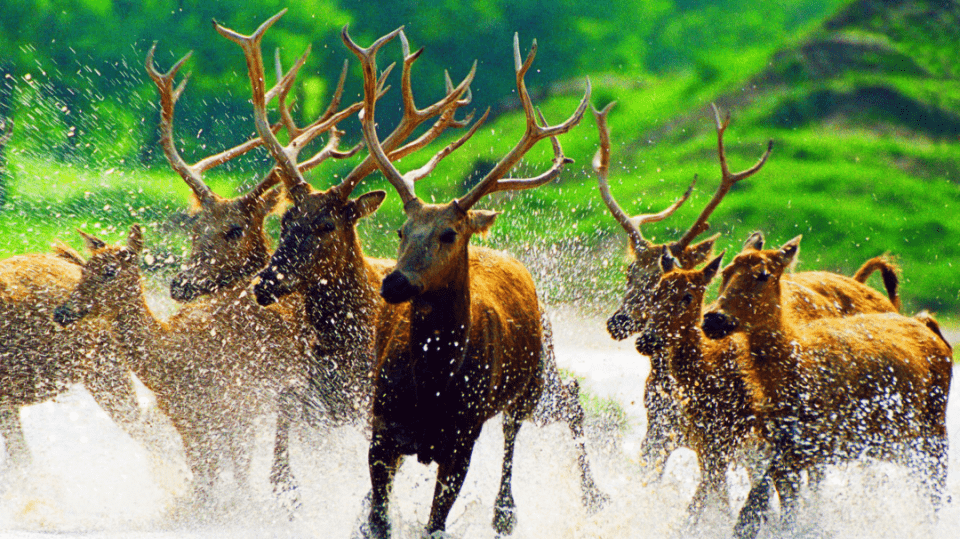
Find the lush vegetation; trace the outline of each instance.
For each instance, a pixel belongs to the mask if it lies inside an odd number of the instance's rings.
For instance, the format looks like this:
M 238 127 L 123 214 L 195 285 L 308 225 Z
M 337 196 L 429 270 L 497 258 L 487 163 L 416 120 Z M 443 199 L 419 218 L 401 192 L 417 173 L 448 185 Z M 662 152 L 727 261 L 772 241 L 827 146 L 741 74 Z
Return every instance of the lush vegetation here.
M 473 89 L 477 106 L 493 106 L 494 119 L 417 190 L 442 201 L 457 195 L 478 163 L 502 157 L 519 135 L 522 119 L 515 110 L 510 41 L 518 30 L 524 51 L 536 37 L 541 49 L 529 81 L 548 119 L 557 121 L 572 111 L 588 74 L 594 85 L 593 103 L 620 102 L 611 114 L 614 147 L 613 191 L 628 212 L 659 211 L 679 195 L 696 173 L 701 178 L 694 196 L 675 217 L 646 231 L 649 237 L 671 238 L 689 224 L 713 191 L 719 177 L 710 101 L 733 113 L 726 140 L 732 169 L 746 168 L 760 156 L 769 138 L 776 144 L 766 169 L 733 190 L 711 220 L 729 254 L 736 251 L 751 230 L 762 229 L 773 244 L 804 234 L 801 269 L 829 269 L 851 274 L 862 261 L 885 251 L 898 256 L 904 270 L 903 295 L 909 312 L 926 307 L 949 317 L 959 317 L 960 205 L 960 60 L 954 52 L 960 33 L 960 2 L 795 0 L 774 5 L 753 0 L 622 2 L 483 2 L 383 3 L 317 0 L 297 3 L 268 36 L 266 50 L 278 45 L 287 64 L 310 43 L 314 51 L 297 91 L 300 114 L 309 117 L 321 110 L 346 53 L 336 34 L 345 23 L 361 43 L 404 23 L 414 46 L 427 47 L 414 75 L 421 102 L 440 95 L 444 67 L 457 79 L 476 58 L 480 67 Z M 0 216 L 0 251 L 6 254 L 43 250 L 56 237 L 78 246 L 71 228 L 99 231 L 108 239 L 119 239 L 132 221 L 147 223 L 155 260 L 175 263 L 183 248 L 182 215 L 190 203 L 187 187 L 167 168 L 156 143 L 156 92 L 141 70 L 143 54 L 156 39 L 163 70 L 191 48 L 193 76 L 178 111 L 177 130 L 190 160 L 252 134 L 240 51 L 212 32 L 211 17 L 246 32 L 284 5 L 280 2 L 12 1 L 0 22 L 0 113 L 14 118 L 17 128 L 6 152 L 6 205 Z M 620 292 L 625 249 L 622 234 L 600 201 L 589 165 L 598 142 L 594 122 L 589 118 L 562 140 L 565 152 L 576 159 L 557 185 L 486 202 L 505 213 L 485 242 L 507 247 L 532 264 L 548 301 L 576 301 L 589 308 L 608 309 Z M 400 207 L 392 196 L 362 230 L 370 253 L 393 254 Z M 225 195 L 241 190 L 270 166 L 261 153 L 208 175 L 213 189 Z M 355 161 L 329 163 L 312 174 L 317 187 L 348 170 Z M 546 148 L 529 156 L 530 170 L 546 162 Z M 399 58 L 399 47 L 391 47 L 381 62 Z M 356 96 L 358 73 L 353 71 L 348 95 Z M 358 140 L 356 125 L 348 125 L 348 139 Z M 360 188 L 386 187 L 375 179 Z

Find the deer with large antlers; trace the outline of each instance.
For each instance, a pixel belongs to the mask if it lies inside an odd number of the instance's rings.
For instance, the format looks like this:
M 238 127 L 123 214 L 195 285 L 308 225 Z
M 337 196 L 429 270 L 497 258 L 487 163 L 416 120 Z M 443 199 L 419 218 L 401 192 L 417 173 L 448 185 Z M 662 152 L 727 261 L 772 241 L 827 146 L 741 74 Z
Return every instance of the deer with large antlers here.
M 241 492 L 246 492 L 251 440 L 249 433 L 254 418 L 260 414 L 275 411 L 277 395 L 289 387 L 300 385 L 305 376 L 309 345 L 299 326 L 279 313 L 267 311 L 254 320 L 244 317 L 211 317 L 204 307 L 184 306 L 167 321 L 157 319 L 146 304 L 139 266 L 143 240 L 139 225 L 130 228 L 126 245 L 112 246 L 92 236 L 83 235 L 92 257 L 83 265 L 81 278 L 66 300 L 52 314 L 60 325 L 69 325 L 88 317 L 102 317 L 111 323 L 119 344 L 141 381 L 155 393 L 159 408 L 170 418 L 183 440 L 188 465 L 193 475 L 192 501 L 210 503 L 209 494 L 225 456 L 232 460 Z
M 729 115 L 722 120 L 718 108 L 713 107 L 716 125 L 721 176 L 721 184 L 693 225 L 675 242 L 656 244 L 644 238 L 641 228 L 645 224 L 660 221 L 672 215 L 688 199 L 690 188 L 678 201 L 660 213 L 630 217 L 619 205 L 611 194 L 608 179 L 610 155 L 610 137 L 607 125 L 607 115 L 612 107 L 613 102 L 601 111 L 594 111 L 600 135 L 600 147 L 594 160 L 594 167 L 598 173 L 600 194 L 610 212 L 627 233 L 633 258 L 627 271 L 627 289 L 618 311 L 608 320 L 607 327 L 612 337 L 621 340 L 643 328 L 649 311 L 657 306 L 651 304 L 651 293 L 663 274 L 660 261 L 665 253 L 676 259 L 680 268 L 690 270 L 706 260 L 711 254 L 716 237 L 691 245 L 697 236 L 709 228 L 707 221 L 720 202 L 736 183 L 750 177 L 763 167 L 772 150 L 772 141 L 756 164 L 742 172 L 730 172 L 727 161 L 723 137 L 730 120 Z M 896 267 L 883 256 L 866 261 L 853 278 L 827 272 L 803 272 L 784 275 L 784 306 L 796 316 L 811 320 L 824 317 L 876 312 L 896 312 L 898 308 Z M 668 366 L 659 362 L 659 356 L 651 356 L 651 370 L 645 385 L 644 400 L 648 418 L 647 433 L 641 445 L 641 458 L 654 476 L 659 476 L 669 455 L 677 448 L 688 446 L 682 425 L 685 421 L 676 401 L 672 397 L 675 381 L 669 374 Z M 882 273 L 889 298 L 863 284 L 875 270 Z M 743 249 L 760 249 L 763 245 L 763 236 L 756 232 L 747 241 Z
M 513 532 L 516 520 L 511 484 L 515 440 L 522 420 L 530 416 L 542 395 L 546 370 L 541 312 L 531 275 L 519 262 L 503 253 L 468 246 L 471 235 L 490 229 L 497 213 L 470 209 L 483 197 L 496 191 L 534 188 L 554 179 L 567 161 L 555 137 L 570 130 L 581 118 L 589 98 L 590 88 L 574 114 L 564 123 L 553 127 L 539 125 L 523 79 L 535 56 L 535 43 L 525 61 L 520 57 L 518 38 L 514 42 L 517 85 L 527 120 L 526 132 L 520 141 L 468 195 L 446 204 L 425 204 L 414 193 L 413 183 L 429 174 L 439 158 L 459 148 L 478 126 L 445 148 L 424 167 L 402 175 L 392 163 L 376 132 L 375 107 L 377 76 L 376 51 L 401 32 L 397 30 L 364 49 L 350 39 L 345 28 L 342 40 L 362 60 L 365 104 L 362 120 L 364 140 L 378 167 L 401 196 L 407 219 L 400 230 L 401 242 L 396 267 L 383 280 L 380 293 L 389 304 L 409 303 L 409 317 L 401 331 L 377 337 L 386 340 L 379 349 L 373 408 L 373 435 L 369 455 L 372 489 L 370 515 L 363 532 L 377 538 L 390 536 L 388 507 L 393 478 L 403 456 L 415 454 L 421 463 L 438 462 L 439 468 L 427 533 L 442 531 L 467 471 L 474 444 L 485 421 L 502 411 L 505 446 L 501 487 L 495 504 L 494 527 L 501 535 Z M 527 151 L 544 138 L 552 139 L 555 156 L 550 170 L 533 179 L 502 179 Z M 585 504 L 600 502 L 601 497 L 586 467 L 580 469 Z
M 739 254 L 723 272 L 726 285 L 715 305 L 705 312 L 702 326 L 706 337 L 717 339 L 742 331 L 750 352 L 740 371 L 758 391 L 757 420 L 763 436 L 773 447 L 774 454 L 762 480 L 754 485 L 740 514 L 735 532 L 738 537 L 755 537 L 759 530 L 762 511 L 768 503 L 770 484 L 777 488 L 786 525 L 790 526 L 796 517 L 800 472 L 813 466 L 868 456 L 909 464 L 921 473 L 934 509 L 941 505 L 947 470 L 946 408 L 952 375 L 952 351 L 932 316 L 923 313 L 911 319 L 895 313 L 864 314 L 799 321 L 783 308 L 782 277 L 799 252 L 800 236 L 773 250 L 752 250 Z
M 82 384 L 111 419 L 152 452 L 160 451 L 160 447 L 149 424 L 150 416 L 141 411 L 126 357 L 118 349 L 112 333 L 95 320 L 66 330 L 53 323 L 51 316 L 55 308 L 65 300 L 80 278 L 82 260 L 77 253 L 65 247 L 57 247 L 53 253 L 19 255 L 0 261 L 0 376 L 3 382 L 0 392 L 0 433 L 3 437 L 7 462 L 18 468 L 25 466 L 31 459 L 20 421 L 20 408 L 49 400 L 66 391 L 76 384 Z
M 184 269 L 175 276 L 170 287 L 172 297 L 179 301 L 191 301 L 200 296 L 213 295 L 205 305 L 211 318 L 241 318 L 254 325 L 261 316 L 270 319 L 280 314 L 293 323 L 301 323 L 305 318 L 303 297 L 297 294 L 265 310 L 256 304 L 246 291 L 252 279 L 266 264 L 272 254 L 264 230 L 264 221 L 280 201 L 280 191 L 273 188 L 288 176 L 278 167 L 273 167 L 248 193 L 229 199 L 218 196 L 203 182 L 202 175 L 207 170 L 264 144 L 260 136 L 189 166 L 180 156 L 173 139 L 173 109 L 186 83 L 186 78 L 175 89 L 174 78 L 189 55 L 183 58 L 166 73 L 159 73 L 154 66 L 152 47 L 146 61 L 147 71 L 156 84 L 161 96 L 161 143 L 172 168 L 179 173 L 190 188 L 197 203 L 191 234 L 191 251 Z M 285 150 L 295 157 L 317 137 L 327 132 L 329 140 L 314 154 L 296 166 L 301 175 L 331 158 L 345 158 L 354 155 L 361 145 L 345 151 L 338 148 L 341 134 L 335 127 L 338 123 L 363 107 L 361 101 L 339 111 L 347 69 L 346 62 L 328 108 L 320 117 L 304 128 L 297 125 L 290 110 L 288 95 L 297 74 L 310 52 L 309 46 L 285 75 L 282 70 L 278 50 L 276 57 L 277 85 L 263 93 L 267 103 L 276 96 L 281 121 L 270 129 L 271 134 L 283 127 L 290 140 Z M 289 388 L 280 396 L 281 408 L 278 416 L 274 459 L 271 480 L 277 493 L 291 496 L 290 504 L 296 507 L 296 484 L 289 466 L 288 445 L 292 419 L 298 414 L 294 406 L 312 393 L 305 388 Z M 303 366 L 311 370 L 302 379 L 308 380 L 330 363 L 312 362 Z M 331 401 L 345 389 L 336 388 L 323 394 Z M 324 410 L 328 416 L 338 416 L 340 411 L 327 404 Z M 310 326 L 303 324 L 300 331 L 304 336 L 313 332 Z

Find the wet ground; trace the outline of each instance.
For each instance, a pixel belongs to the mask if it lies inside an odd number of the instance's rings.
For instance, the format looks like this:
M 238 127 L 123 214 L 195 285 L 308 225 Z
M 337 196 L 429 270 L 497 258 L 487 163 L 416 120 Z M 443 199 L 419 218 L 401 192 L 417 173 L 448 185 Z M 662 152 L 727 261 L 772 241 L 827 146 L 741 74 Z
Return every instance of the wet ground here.
M 16 538 L 53 537 L 116 538 L 350 537 L 361 511 L 361 501 L 368 488 L 365 434 L 361 428 L 344 427 L 321 432 L 304 428 L 293 447 L 292 465 L 300 480 L 303 509 L 292 523 L 273 500 L 267 483 L 273 425 L 266 419 L 257 428 L 252 476 L 254 495 L 240 497 L 227 474 L 218 493 L 217 517 L 210 517 L 203 509 L 189 510 L 182 520 L 171 519 L 177 497 L 185 488 L 182 458 L 171 427 L 167 433 L 170 444 L 164 459 L 153 458 L 109 420 L 82 389 L 76 389 L 53 402 L 24 409 L 22 417 L 34 462 L 22 474 L 3 469 L 0 493 L 0 536 Z M 583 317 L 571 311 L 552 312 L 560 366 L 583 377 L 585 388 L 593 394 L 618 401 L 627 415 L 627 425 L 621 430 L 594 429 L 588 442 L 598 485 L 612 497 L 612 502 L 596 515 L 588 515 L 580 505 L 576 463 L 571 436 L 563 425 L 524 426 L 518 439 L 514 489 L 519 516 L 516 538 L 727 537 L 733 521 L 714 514 L 694 530 L 683 529 L 685 510 L 699 476 L 692 452 L 679 450 L 669 462 L 662 483 L 644 484 L 637 460 L 638 443 L 645 429 L 641 387 L 650 363 L 634 351 L 631 341 L 616 343 L 607 336 L 600 318 Z M 801 522 L 804 537 L 919 537 L 951 538 L 960 536 L 960 396 L 954 383 L 948 416 L 952 447 L 948 488 L 954 499 L 941 512 L 939 521 L 933 523 L 908 471 L 893 465 L 867 462 L 829 468 L 821 494 L 808 496 Z M 448 520 L 448 531 L 457 538 L 492 538 L 492 506 L 499 480 L 503 439 L 496 419 L 483 430 L 464 489 Z M 395 487 L 393 516 L 401 537 L 417 537 L 429 513 L 435 469 L 411 461 L 403 464 Z M 748 488 L 745 471 L 736 468 L 730 472 L 734 506 L 741 504 Z

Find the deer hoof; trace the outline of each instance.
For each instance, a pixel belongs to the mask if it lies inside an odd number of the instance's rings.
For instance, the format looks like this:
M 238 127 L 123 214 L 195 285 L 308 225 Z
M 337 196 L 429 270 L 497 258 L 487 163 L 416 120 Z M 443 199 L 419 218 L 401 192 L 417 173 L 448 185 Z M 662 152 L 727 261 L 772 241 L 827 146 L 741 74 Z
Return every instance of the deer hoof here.
M 515 528 L 517 522 L 516 507 L 496 506 L 493 525 L 499 536 L 500 535 L 511 535 Z

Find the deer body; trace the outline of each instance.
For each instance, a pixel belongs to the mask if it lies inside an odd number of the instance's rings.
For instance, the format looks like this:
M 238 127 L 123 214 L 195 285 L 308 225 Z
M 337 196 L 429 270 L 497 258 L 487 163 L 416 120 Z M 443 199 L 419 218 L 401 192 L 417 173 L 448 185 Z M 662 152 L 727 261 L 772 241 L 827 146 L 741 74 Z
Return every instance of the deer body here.
M 855 315 L 841 318 L 825 318 L 808 322 L 794 320 L 780 308 L 782 293 L 779 277 L 796 255 L 800 244 L 798 237 L 777 250 L 741 253 L 724 272 L 728 283 L 716 304 L 704 317 L 703 327 L 708 337 L 721 337 L 740 330 L 746 336 L 752 362 L 744 374 L 761 389 L 763 399 L 756 408 L 763 435 L 773 446 L 774 456 L 763 481 L 754 486 L 740 515 L 736 533 L 740 536 L 755 536 L 760 524 L 759 512 L 766 503 L 768 485 L 772 480 L 781 496 L 785 520 L 792 522 L 796 508 L 799 473 L 809 467 L 867 455 L 906 463 L 921 470 L 935 508 L 939 506 L 946 478 L 947 454 L 945 415 L 952 374 L 951 349 L 934 328 L 937 324 L 928 314 L 912 319 L 893 313 Z
M 112 323 L 120 344 L 141 380 L 155 393 L 158 405 L 169 417 L 182 437 L 189 467 L 194 477 L 194 495 L 203 502 L 221 467 L 220 459 L 224 452 L 233 461 L 241 490 L 245 489 L 249 462 L 249 430 L 255 416 L 275 410 L 277 393 L 302 383 L 310 343 L 296 324 L 291 324 L 289 315 L 263 309 L 253 303 L 246 292 L 235 288 L 234 301 L 201 301 L 184 307 L 165 322 L 157 319 L 146 305 L 138 265 L 138 257 L 142 244 L 139 229 L 135 224 L 126 247 L 113 247 L 88 236 L 92 256 L 84 267 L 83 277 L 64 304 L 55 311 L 55 319 L 61 324 L 69 324 L 88 316 L 104 316 Z
M 103 410 L 122 428 L 151 450 L 155 449 L 143 422 L 146 418 L 141 414 L 126 356 L 117 350 L 113 334 L 97 321 L 90 321 L 73 328 L 65 329 L 53 323 L 51 316 L 57 306 L 63 302 L 80 279 L 81 269 L 72 253 L 62 250 L 59 254 L 32 254 L 16 256 L 0 261 L 0 376 L 4 382 L 0 394 L 0 430 L 4 438 L 8 462 L 23 467 L 30 459 L 19 418 L 20 407 L 44 402 L 66 391 L 74 384 L 83 384 Z

